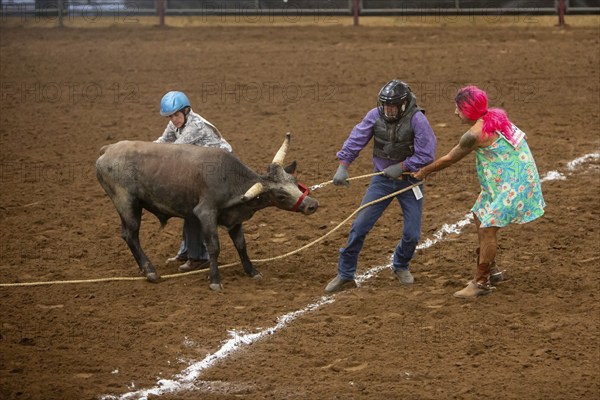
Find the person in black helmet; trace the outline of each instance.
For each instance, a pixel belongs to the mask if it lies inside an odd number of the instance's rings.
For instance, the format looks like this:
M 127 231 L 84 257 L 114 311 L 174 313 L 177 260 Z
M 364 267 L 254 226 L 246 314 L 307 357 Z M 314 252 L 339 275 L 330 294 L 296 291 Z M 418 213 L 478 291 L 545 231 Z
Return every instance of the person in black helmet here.
M 379 91 L 377 107 L 370 110 L 360 123 L 355 126 L 341 149 L 336 155 L 339 160 L 339 165 L 333 179 L 334 185 L 348 185 L 348 168 L 373 137 L 373 154 L 372 158 L 375 169 L 384 173 L 372 178 L 361 204 L 365 204 L 405 188 L 418 181 L 405 172 L 417 171 L 434 160 L 436 147 L 436 138 L 423 110 L 417 106 L 416 98 L 407 84 L 399 80 L 391 80 Z M 359 255 L 368 233 L 391 202 L 391 198 L 365 208 L 357 215 L 350 232 L 346 246 L 340 249 L 337 276 L 329 282 L 325 289 L 328 294 L 356 286 L 354 279 L 356 273 Z M 392 270 L 402 284 L 411 284 L 415 281 L 408 267 L 420 238 L 423 199 L 422 190 L 418 185 L 411 191 L 403 192 L 395 197 L 401 206 L 403 218 L 403 228 L 402 237 L 394 252 Z
M 216 147 L 232 153 L 232 148 L 214 125 L 192 110 L 189 100 L 183 92 L 177 91 L 170 91 L 163 96 L 160 105 L 160 115 L 170 119 L 163 133 L 155 142 L 160 143 L 189 144 L 206 147 Z M 208 255 L 201 237 L 201 228 L 199 223 L 196 219 L 186 220 L 183 225 L 183 238 L 177 255 L 166 260 L 167 266 L 176 263 L 184 263 L 177 268 L 181 272 L 187 272 L 208 266 Z

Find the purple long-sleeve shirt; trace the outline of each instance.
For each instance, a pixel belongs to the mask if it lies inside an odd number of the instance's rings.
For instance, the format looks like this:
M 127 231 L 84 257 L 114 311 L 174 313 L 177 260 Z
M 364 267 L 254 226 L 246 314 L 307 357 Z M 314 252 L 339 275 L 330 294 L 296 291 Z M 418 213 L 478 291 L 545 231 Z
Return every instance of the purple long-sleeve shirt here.
M 414 154 L 406 158 L 402 163 L 404 171 L 417 171 L 423 167 L 434 161 L 437 141 L 434 133 L 426 117 L 422 112 L 418 111 L 412 116 L 411 123 L 414 133 Z M 373 136 L 373 129 L 377 120 L 380 116 L 377 107 L 368 112 L 362 121 L 353 128 L 348 138 L 344 143 L 342 148 L 336 155 L 340 162 L 345 165 L 350 165 L 358 156 L 361 150 L 366 146 Z M 395 161 L 373 156 L 373 164 L 378 171 L 382 171 L 387 167 L 396 163 Z

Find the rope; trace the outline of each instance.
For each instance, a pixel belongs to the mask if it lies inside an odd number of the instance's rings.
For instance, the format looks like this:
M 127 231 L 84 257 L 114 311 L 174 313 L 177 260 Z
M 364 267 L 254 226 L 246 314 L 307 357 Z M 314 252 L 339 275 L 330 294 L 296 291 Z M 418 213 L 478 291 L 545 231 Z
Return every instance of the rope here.
M 383 172 L 378 172 L 349 178 L 347 178 L 347 181 L 350 181 L 365 178 L 383 174 Z M 333 183 L 333 179 L 316 185 L 311 186 L 310 189 L 312 191 L 319 189 Z M 412 173 L 410 172 L 404 172 L 401 174 L 405 175 L 409 175 Z
M 297 249 L 281 255 L 264 259 L 250 260 L 254 263 L 262 263 L 285 258 L 304 250 L 320 242 L 337 230 L 359 212 L 365 208 L 385 200 L 396 196 L 413 188 L 422 184 L 424 182 L 418 182 L 405 188 L 370 202 L 362 205 L 354 211 L 334 228 L 322 236 L 303 246 Z M 103 278 L 83 280 L 50 281 L 40 282 L 8 283 L 0 283 L 0 287 L 35 286 L 58 284 L 93 283 L 97 282 L 118 281 L 126 281 L 145 280 L 147 277 L 114 277 L 110 278 Z M 161 276 L 162 279 L 167 279 L 191 275 L 209 271 L 209 268 L 181 273 L 165 275 Z M 349 178 L 348 180 L 359 179 L 381 174 L 381 172 Z M 242 263 L 238 262 L 220 265 L 218 269 L 239 265 Z M 333 182 L 332 180 L 315 186 L 317 188 L 325 186 Z
M 417 186 L 423 183 L 419 182 L 385 196 L 360 206 L 345 219 L 335 227 L 331 230 L 319 238 L 293 251 L 277 256 L 265 259 L 251 260 L 256 263 L 271 261 L 279 259 L 284 258 L 297 253 L 318 243 L 323 240 L 331 234 L 336 231 L 344 224 L 352 218 L 352 217 L 365 208 L 382 201 L 396 196 Z
M 145 277 L 114 277 L 110 278 L 103 278 L 84 280 L 47 281 L 41 282 L 34 282 L 12 283 L 1 283 L 0 287 L 5 287 L 28 286 L 37 286 L 57 284 L 64 284 L 87 283 L 99 282 L 116 281 L 124 281 L 145 280 Z
M 370 177 L 377 175 L 383 174 L 383 172 L 376 172 L 378 173 L 373 173 L 354 177 L 348 178 L 347 177 L 347 181 L 355 180 Z M 319 189 L 333 183 L 333 179 L 316 185 L 311 186 L 310 189 L 312 191 Z

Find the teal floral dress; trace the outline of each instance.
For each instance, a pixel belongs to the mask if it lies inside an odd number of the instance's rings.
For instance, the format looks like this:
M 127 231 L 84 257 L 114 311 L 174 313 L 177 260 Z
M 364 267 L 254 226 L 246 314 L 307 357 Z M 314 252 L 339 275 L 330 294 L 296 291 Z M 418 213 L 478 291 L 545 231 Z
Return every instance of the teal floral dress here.
M 481 227 L 504 227 L 511 223 L 521 224 L 533 221 L 544 214 L 545 203 L 541 189 L 541 184 L 536 165 L 528 145 L 524 137 L 515 147 L 503 136 L 499 133 L 499 138 L 488 147 L 476 149 L 476 166 L 481 187 L 481 191 L 476 202 L 471 211 L 476 215 L 481 223 Z

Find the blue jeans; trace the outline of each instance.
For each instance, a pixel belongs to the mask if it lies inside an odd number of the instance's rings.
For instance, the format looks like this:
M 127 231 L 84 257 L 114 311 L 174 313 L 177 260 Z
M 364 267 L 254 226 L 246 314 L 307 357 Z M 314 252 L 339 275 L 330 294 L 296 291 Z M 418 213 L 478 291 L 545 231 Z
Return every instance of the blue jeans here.
M 193 219 L 185 219 L 183 226 L 183 239 L 177 255 L 179 257 L 187 256 L 187 258 L 195 260 L 206 260 L 209 258 L 202 238 L 200 222 L 195 218 Z
M 369 232 L 394 198 L 390 198 L 368 207 L 359 212 L 354 221 L 345 248 L 341 248 L 338 263 L 338 275 L 344 279 L 353 279 L 357 270 L 358 258 L 366 237 Z M 393 270 L 408 270 L 410 261 L 414 254 L 421 232 L 423 198 L 417 201 L 413 191 L 409 190 L 396 196 L 403 212 L 403 228 L 402 237 L 395 250 L 393 258 Z M 365 204 L 400 190 L 418 181 L 411 179 L 413 182 L 402 180 L 393 180 L 380 175 L 373 177 L 361 204 Z M 423 186 L 418 187 L 423 191 Z

